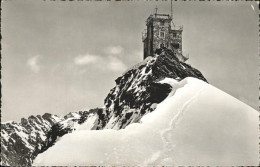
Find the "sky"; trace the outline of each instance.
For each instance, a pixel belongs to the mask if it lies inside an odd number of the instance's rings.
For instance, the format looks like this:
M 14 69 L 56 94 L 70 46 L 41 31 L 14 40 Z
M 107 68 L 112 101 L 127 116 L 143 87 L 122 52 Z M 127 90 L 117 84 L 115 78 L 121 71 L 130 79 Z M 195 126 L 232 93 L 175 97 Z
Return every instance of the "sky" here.
M 11 120 L 19 121 L 22 117 L 26 118 L 31 115 L 40 115 L 46 112 L 62 116 L 69 113 L 103 106 L 105 97 L 115 85 L 114 80 L 118 77 L 128 68 L 143 60 L 143 46 L 141 38 L 141 34 L 145 27 L 145 21 L 149 15 L 153 13 L 156 6 L 158 7 L 158 13 L 170 13 L 170 1 L 129 1 L 125 2 L 69 1 L 42 1 L 22 0 L 20 1 L 2 1 L 2 16 L 1 31 L 2 39 L 1 43 L 2 47 L 1 53 L 2 75 L 1 81 L 2 87 L 2 104 L 1 113 L 3 122 Z M 173 1 L 174 24 L 184 26 L 183 35 L 183 54 L 189 54 L 190 58 L 187 63 L 200 70 L 210 83 L 256 109 L 258 108 L 258 12 L 257 2 L 219 2 Z

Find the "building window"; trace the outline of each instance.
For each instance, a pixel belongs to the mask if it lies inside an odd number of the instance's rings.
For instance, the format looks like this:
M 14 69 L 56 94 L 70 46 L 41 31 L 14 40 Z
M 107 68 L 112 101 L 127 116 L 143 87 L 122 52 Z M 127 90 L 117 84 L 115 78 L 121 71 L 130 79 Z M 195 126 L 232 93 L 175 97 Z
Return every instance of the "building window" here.
M 165 24 L 165 22 L 160 22 L 160 26 L 164 26 Z
M 159 34 L 160 39 L 161 38 L 165 38 L 165 32 L 164 31 L 160 31 Z
M 172 33 L 173 38 L 176 38 L 177 37 L 177 33 Z
M 160 48 L 164 48 L 164 44 L 162 43 L 158 46 L 160 46 Z
M 179 49 L 180 47 L 179 43 L 173 43 L 171 44 L 174 49 Z

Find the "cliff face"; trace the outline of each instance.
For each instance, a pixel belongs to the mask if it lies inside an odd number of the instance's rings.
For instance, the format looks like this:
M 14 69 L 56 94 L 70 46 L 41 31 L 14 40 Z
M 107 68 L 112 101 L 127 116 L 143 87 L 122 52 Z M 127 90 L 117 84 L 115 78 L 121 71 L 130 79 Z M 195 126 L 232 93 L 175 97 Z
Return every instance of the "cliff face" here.
M 11 122 L 1 124 L 1 165 L 8 165 L 12 166 L 19 165 L 27 166 L 31 164 L 34 158 L 41 149 L 42 145 L 46 138 L 46 134 L 53 125 L 58 122 L 62 120 L 62 119 L 54 115 L 45 113 L 43 116 L 37 115 L 39 116 L 31 116 L 27 119 L 22 118 L 21 123 Z
M 75 130 L 87 130 L 116 129 L 121 129 L 134 122 L 139 122 L 144 114 L 151 112 L 155 109 L 157 104 L 161 102 L 168 96 L 172 89 L 170 85 L 158 82 L 166 78 L 172 78 L 179 81 L 187 77 L 193 77 L 201 80 L 206 81 L 202 74 L 196 69 L 185 63 L 179 61 L 170 50 L 158 50 L 156 57 L 149 57 L 145 60 L 127 71 L 123 75 L 116 79 L 116 86 L 111 89 L 104 102 L 105 104 L 104 108 L 98 108 L 87 111 L 75 113 L 70 113 L 64 117 L 60 117 L 50 114 L 45 114 L 42 116 L 31 116 L 27 119 L 22 119 L 20 123 L 12 122 L 1 124 L 1 165 L 22 166 L 30 166 L 37 155 L 45 151 L 54 144 L 58 138 Z
M 14 122 L 14 121 L 1 124 L 1 165 L 10 166 L 31 166 L 32 162 L 37 155 L 45 151 L 55 143 L 58 137 L 60 137 L 77 129 L 80 125 L 84 123 L 88 123 L 87 120 L 98 120 L 98 109 L 93 109 L 93 110 L 75 113 L 70 113 L 62 117 L 58 117 L 58 116 L 47 113 L 43 115 L 31 116 L 28 119 L 22 118 L 20 123 Z M 93 129 L 97 128 L 98 122 L 94 121 L 86 128 Z
M 156 108 L 156 105 L 165 99 L 168 95 L 172 88 L 167 84 L 163 84 L 157 83 L 161 80 L 165 78 L 172 78 L 180 81 L 181 80 L 187 77 L 193 77 L 207 82 L 201 72 L 187 64 L 179 61 L 175 56 L 170 50 L 158 50 L 157 53 L 160 54 L 153 57 L 148 57 L 144 62 L 129 70 L 125 74 L 120 77 L 116 79 L 116 85 L 109 93 L 105 100 L 105 109 L 106 113 L 110 119 L 105 120 L 103 124 L 106 128 L 120 129 L 124 127 L 133 122 L 138 122 L 143 115 L 152 111 Z

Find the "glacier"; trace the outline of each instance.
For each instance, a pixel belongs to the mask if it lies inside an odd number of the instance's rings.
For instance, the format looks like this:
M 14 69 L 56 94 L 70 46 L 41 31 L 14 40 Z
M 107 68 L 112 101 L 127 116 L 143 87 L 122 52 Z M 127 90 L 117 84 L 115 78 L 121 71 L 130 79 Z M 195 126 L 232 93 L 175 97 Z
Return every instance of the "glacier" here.
M 44 152 L 38 155 L 34 161 L 33 166 L 76 166 L 97 165 L 102 166 L 106 165 L 127 166 L 171 165 L 186 166 L 190 165 L 195 166 L 239 166 L 257 166 L 258 162 L 259 148 L 258 144 L 259 126 L 259 112 L 253 109 L 235 98 L 205 82 L 191 77 L 188 77 L 180 81 L 169 78 L 162 79 L 159 83 L 164 84 L 168 84 L 173 88 L 166 99 L 159 103 L 154 111 L 143 116 L 140 123 L 132 123 L 122 130 L 105 129 L 101 131 L 93 130 L 89 130 L 96 122 L 94 119 L 86 125 L 82 126 L 71 133 L 67 134 L 60 138 L 54 145 Z

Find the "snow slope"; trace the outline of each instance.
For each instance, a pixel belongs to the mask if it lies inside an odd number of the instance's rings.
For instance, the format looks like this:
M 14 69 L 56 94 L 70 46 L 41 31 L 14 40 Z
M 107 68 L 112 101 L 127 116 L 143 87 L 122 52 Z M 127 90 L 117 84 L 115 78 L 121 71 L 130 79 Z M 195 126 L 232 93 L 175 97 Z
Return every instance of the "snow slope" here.
M 172 91 L 166 99 L 160 103 L 154 111 L 146 115 L 141 119 L 141 123 L 134 123 L 129 125 L 124 129 L 118 130 L 106 129 L 101 131 L 89 130 L 85 130 L 75 131 L 60 138 L 56 144 L 45 152 L 37 156 L 33 165 L 57 165 L 70 166 L 103 165 L 139 165 L 143 166 L 150 165 L 210 165 L 233 166 L 242 165 L 258 165 L 258 121 L 259 113 L 253 109 L 236 99 L 216 88 L 200 80 L 193 78 L 187 78 L 179 82 L 173 79 L 166 78 L 159 82 L 169 84 L 173 87 Z

